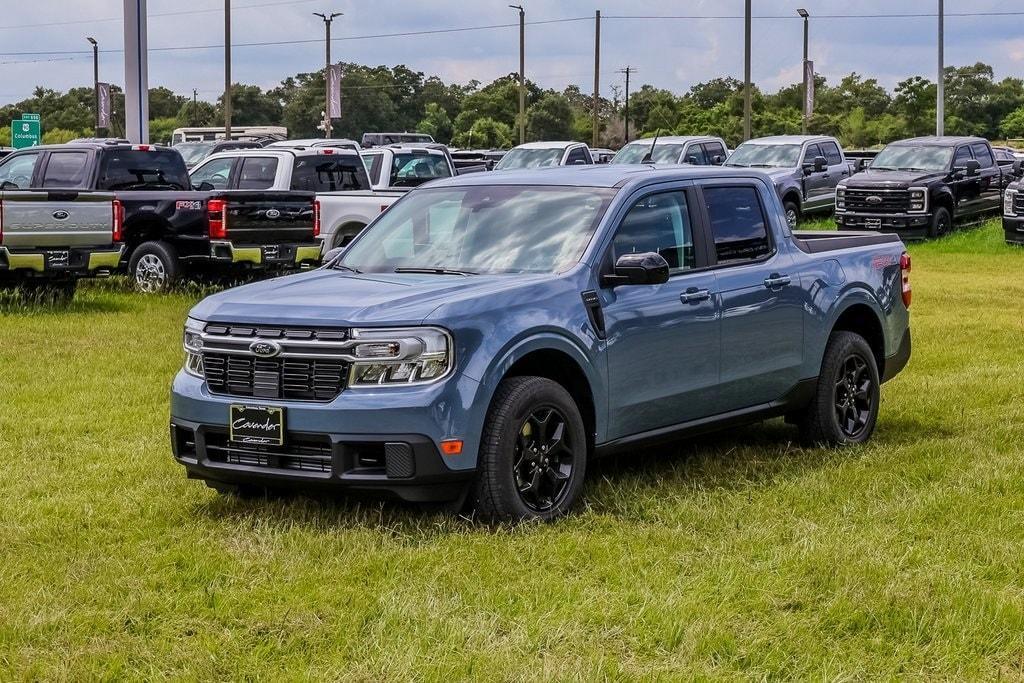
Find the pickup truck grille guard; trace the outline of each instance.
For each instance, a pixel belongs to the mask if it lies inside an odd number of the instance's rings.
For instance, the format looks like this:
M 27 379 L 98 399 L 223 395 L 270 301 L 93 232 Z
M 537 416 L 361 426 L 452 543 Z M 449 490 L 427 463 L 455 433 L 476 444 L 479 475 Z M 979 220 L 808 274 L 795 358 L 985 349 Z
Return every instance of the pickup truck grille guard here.
M 877 213 L 907 213 L 910 208 L 910 191 L 905 189 L 858 189 L 846 188 L 845 193 L 845 211 L 850 212 Z
M 305 401 L 331 401 L 346 388 L 352 357 L 346 351 L 353 345 L 346 330 L 330 329 L 260 327 L 208 324 L 202 335 L 204 376 L 211 393 L 228 396 Z

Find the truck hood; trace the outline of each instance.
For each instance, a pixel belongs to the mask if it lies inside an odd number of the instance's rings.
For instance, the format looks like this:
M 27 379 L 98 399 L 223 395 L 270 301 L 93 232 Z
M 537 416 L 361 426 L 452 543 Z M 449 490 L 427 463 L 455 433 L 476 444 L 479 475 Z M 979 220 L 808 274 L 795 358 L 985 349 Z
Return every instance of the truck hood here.
M 454 275 L 373 273 L 359 274 L 327 269 L 319 269 L 311 272 L 263 281 L 228 290 L 208 297 L 195 306 L 189 316 L 203 321 L 295 325 L 352 326 L 365 325 L 418 325 L 441 305 L 456 299 L 475 298 L 495 292 L 526 286 L 552 275 L 479 275 L 466 277 Z
M 861 189 L 905 189 L 915 185 L 925 185 L 932 181 L 940 179 L 946 176 L 946 172 L 891 171 L 866 169 L 852 176 L 841 184 L 848 188 Z

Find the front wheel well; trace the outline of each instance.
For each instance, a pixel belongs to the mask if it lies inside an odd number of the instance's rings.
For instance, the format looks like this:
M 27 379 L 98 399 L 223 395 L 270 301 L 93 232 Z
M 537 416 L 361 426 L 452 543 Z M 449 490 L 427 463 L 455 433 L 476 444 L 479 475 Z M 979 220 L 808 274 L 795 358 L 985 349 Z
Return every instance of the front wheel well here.
M 554 349 L 543 349 L 530 352 L 515 362 L 504 375 L 503 380 L 510 377 L 535 376 L 547 378 L 559 384 L 569 392 L 579 409 L 588 437 L 588 447 L 593 448 L 596 430 L 596 411 L 593 393 L 587 376 L 575 359 L 565 352 Z
M 332 240 L 332 248 L 344 246 L 356 236 L 365 228 L 367 224 L 357 221 L 350 221 L 340 225 L 334 230 Z
M 794 189 L 790 189 L 785 192 L 782 196 L 782 203 L 784 204 L 788 202 L 791 202 L 796 205 L 798 211 L 802 210 L 801 209 L 800 196 L 798 192 Z
M 830 336 L 838 331 L 847 331 L 857 334 L 865 339 L 870 347 L 875 358 L 880 377 L 884 374 L 885 354 L 885 340 L 882 324 L 875 312 L 867 304 L 853 304 L 842 312 L 830 331 Z

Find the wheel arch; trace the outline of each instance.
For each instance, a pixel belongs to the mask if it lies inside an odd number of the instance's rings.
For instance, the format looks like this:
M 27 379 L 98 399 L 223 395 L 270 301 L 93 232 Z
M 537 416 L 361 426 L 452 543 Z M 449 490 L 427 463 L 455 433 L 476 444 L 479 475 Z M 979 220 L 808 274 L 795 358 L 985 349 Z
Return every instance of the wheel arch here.
M 361 232 L 369 224 L 360 219 L 343 220 L 332 230 L 331 239 L 331 248 L 342 246 L 341 241 L 345 235 L 354 230 L 352 234 L 353 238 Z
M 836 331 L 848 331 L 859 335 L 864 338 L 870 347 L 875 358 L 879 376 L 883 376 L 886 355 L 885 348 L 885 336 L 883 324 L 879 313 L 870 305 L 863 301 L 853 301 L 844 306 L 833 321 L 829 333 L 830 338 Z

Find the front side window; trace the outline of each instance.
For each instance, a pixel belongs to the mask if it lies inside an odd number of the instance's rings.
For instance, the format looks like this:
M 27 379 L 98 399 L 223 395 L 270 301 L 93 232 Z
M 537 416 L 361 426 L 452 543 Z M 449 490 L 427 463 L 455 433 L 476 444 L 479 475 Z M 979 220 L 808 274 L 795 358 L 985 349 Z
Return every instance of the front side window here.
M 0 189 L 26 189 L 30 187 L 36 165 L 40 158 L 40 153 L 34 152 L 9 157 L 0 166 Z
M 758 191 L 750 186 L 735 187 L 718 187 L 704 188 L 703 193 L 707 208 L 718 264 L 728 264 L 759 259 L 768 256 L 772 250 L 768 230 Z
M 703 147 L 708 160 L 708 163 L 718 165 L 722 164 L 726 157 L 726 152 L 724 146 L 718 142 L 713 142 L 711 143 L 705 143 Z
M 796 167 L 800 156 L 801 148 L 800 144 L 771 144 L 745 143 L 738 146 L 726 162 L 727 166 L 762 168 L 777 167 Z
M 974 153 L 974 157 L 979 161 L 982 168 L 986 168 L 994 166 L 995 164 L 994 158 L 986 145 L 982 143 L 976 143 L 971 146 Z
M 593 161 L 589 154 L 581 147 L 577 147 L 571 150 L 567 158 L 567 165 L 591 164 Z
M 613 255 L 615 259 L 627 253 L 657 253 L 666 259 L 672 272 L 695 268 L 695 260 L 692 231 L 685 192 L 677 191 L 650 195 L 639 200 L 625 216 L 613 240 Z
M 969 146 L 963 146 L 958 148 L 957 149 L 954 157 L 953 164 L 954 168 L 966 166 L 966 163 L 974 158 L 971 153 Z
M 823 152 L 817 144 L 809 144 L 804 153 L 803 164 L 808 165 L 813 165 L 816 157 L 824 157 Z
M 48 188 L 76 188 L 84 186 L 86 170 L 88 165 L 88 154 L 84 151 L 70 151 L 66 152 L 52 152 L 47 162 L 41 186 Z
M 703 147 L 699 144 L 695 143 L 688 146 L 683 162 L 694 165 L 708 165 L 708 160 L 704 152 Z
M 229 157 L 213 159 L 201 165 L 191 174 L 190 179 L 193 187 L 205 190 L 223 190 L 228 188 L 230 173 L 235 160 Z
M 238 175 L 238 189 L 248 189 L 252 190 L 269 189 L 273 187 L 277 170 L 278 160 L 272 157 L 243 157 Z
M 358 237 L 336 266 L 363 272 L 450 271 L 472 274 L 549 273 L 565 271 L 579 261 L 616 190 L 607 188 L 503 185 L 416 189 L 383 214 Z

